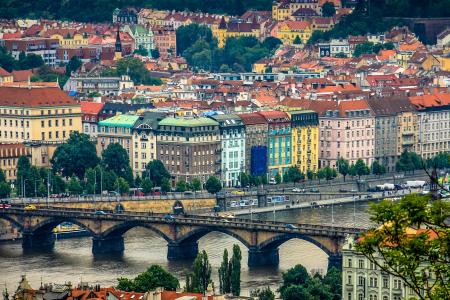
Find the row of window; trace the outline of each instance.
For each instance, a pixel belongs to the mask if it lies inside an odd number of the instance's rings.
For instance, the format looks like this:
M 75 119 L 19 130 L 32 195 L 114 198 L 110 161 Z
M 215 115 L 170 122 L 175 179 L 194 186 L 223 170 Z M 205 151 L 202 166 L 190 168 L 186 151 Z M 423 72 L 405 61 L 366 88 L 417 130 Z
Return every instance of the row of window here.
M 56 127 L 58 127 L 60 123 L 59 124 L 59 119 L 51 120 L 51 119 L 47 121 L 47 124 L 48 127 L 52 127 L 54 123 L 55 128 Z M 62 126 L 66 126 L 66 119 L 62 119 L 61 122 L 61 124 Z M 45 128 L 46 125 L 45 124 L 46 122 L 43 120 L 41 120 L 41 127 L 44 128 Z M 72 119 L 68 119 L 69 126 L 71 126 L 73 125 L 73 121 Z M 55 122 L 52 122 L 53 121 Z

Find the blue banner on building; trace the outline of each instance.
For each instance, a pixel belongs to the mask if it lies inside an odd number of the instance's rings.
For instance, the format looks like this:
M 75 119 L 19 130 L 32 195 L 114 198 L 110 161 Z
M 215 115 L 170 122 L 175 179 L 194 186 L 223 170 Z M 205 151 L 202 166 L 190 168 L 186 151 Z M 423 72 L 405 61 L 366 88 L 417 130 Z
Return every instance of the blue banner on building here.
M 264 175 L 267 173 L 267 146 L 253 146 L 251 149 L 251 175 L 255 176 L 259 176 Z

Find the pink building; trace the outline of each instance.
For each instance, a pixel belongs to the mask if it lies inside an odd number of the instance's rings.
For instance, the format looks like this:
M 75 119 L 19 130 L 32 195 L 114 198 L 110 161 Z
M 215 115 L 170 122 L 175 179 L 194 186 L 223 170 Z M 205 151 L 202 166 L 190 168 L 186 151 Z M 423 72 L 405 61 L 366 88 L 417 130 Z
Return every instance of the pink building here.
M 366 100 L 353 100 L 351 101 L 311 101 L 309 109 L 313 109 L 319 113 L 320 126 L 319 139 L 319 167 L 322 168 L 328 166 L 336 168 L 337 160 L 342 157 L 350 162 L 350 164 L 355 163 L 360 157 L 369 167 L 372 163 L 374 158 L 374 139 L 375 117 Z

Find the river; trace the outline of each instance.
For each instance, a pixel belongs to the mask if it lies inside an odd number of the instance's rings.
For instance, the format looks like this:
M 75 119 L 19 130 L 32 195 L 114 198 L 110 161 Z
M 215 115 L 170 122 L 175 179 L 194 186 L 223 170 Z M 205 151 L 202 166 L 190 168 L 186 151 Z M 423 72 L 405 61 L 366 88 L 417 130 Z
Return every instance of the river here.
M 59 283 L 70 282 L 77 285 L 80 281 L 107 286 L 115 285 L 117 277 L 134 277 L 152 264 L 159 264 L 179 278 L 183 286 L 185 274 L 189 272 L 192 261 L 170 262 L 166 259 L 167 249 L 165 241 L 147 229 L 141 228 L 135 228 L 125 234 L 125 253 L 121 256 L 110 256 L 94 257 L 91 252 L 91 238 L 80 238 L 57 241 L 53 252 L 24 254 L 20 243 L 8 243 L 0 244 L 0 286 L 6 285 L 9 290 L 15 290 L 22 274 L 26 274 L 29 281 L 33 288 L 39 288 L 41 280 L 45 283 Z M 309 270 L 325 273 L 327 266 L 327 255 L 321 250 L 308 242 L 296 239 L 291 240 L 280 246 L 280 263 L 278 267 L 261 267 L 249 269 L 246 264 L 247 260 L 247 254 L 245 246 L 233 238 L 221 233 L 211 232 L 199 240 L 199 248 L 207 251 L 213 270 L 213 279 L 218 287 L 218 277 L 217 270 L 220 265 L 224 248 L 231 252 L 232 244 L 239 244 L 243 253 L 242 274 L 241 273 L 243 295 L 248 295 L 249 291 L 257 287 L 268 285 L 276 288 L 281 280 L 282 272 L 298 264 L 302 264 Z M 304 223 L 363 227 L 368 226 L 367 203 L 359 203 L 355 208 L 353 204 L 321 208 L 284 211 L 276 213 L 276 221 L 281 221 L 293 223 Z M 273 212 L 252 216 L 260 219 L 273 220 Z

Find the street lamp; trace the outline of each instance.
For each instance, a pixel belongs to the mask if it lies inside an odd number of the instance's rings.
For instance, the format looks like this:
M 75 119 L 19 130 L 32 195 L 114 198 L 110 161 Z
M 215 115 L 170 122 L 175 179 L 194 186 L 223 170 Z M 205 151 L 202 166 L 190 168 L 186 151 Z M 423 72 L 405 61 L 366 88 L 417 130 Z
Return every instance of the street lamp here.
M 272 197 L 273 207 L 273 221 L 275 224 L 276 220 L 276 215 L 275 202 L 273 198 Z

